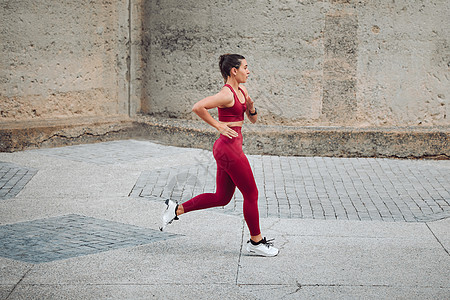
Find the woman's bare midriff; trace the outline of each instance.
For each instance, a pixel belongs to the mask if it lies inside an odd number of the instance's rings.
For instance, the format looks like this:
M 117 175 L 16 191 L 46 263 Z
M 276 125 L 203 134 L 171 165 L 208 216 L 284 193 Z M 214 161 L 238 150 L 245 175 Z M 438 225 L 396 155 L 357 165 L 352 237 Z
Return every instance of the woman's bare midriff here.
M 219 123 L 224 124 L 231 128 L 232 127 L 242 127 L 243 125 L 243 121 L 237 121 L 235 122 L 221 122 Z

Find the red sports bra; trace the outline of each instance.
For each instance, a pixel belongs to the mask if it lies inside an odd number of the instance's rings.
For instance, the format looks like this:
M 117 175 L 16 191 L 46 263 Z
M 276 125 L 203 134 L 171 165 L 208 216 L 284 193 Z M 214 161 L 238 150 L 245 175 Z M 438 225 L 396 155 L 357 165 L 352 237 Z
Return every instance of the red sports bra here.
M 243 121 L 244 119 L 244 112 L 246 111 L 247 107 L 246 108 L 246 103 L 242 104 L 239 100 L 239 99 L 236 93 L 230 85 L 226 84 L 225 86 L 227 86 L 233 92 L 234 96 L 234 105 L 231 107 L 222 108 L 218 107 L 218 115 L 219 121 L 224 122 L 230 122 Z M 245 93 L 239 86 L 239 89 L 243 94 L 245 98 Z

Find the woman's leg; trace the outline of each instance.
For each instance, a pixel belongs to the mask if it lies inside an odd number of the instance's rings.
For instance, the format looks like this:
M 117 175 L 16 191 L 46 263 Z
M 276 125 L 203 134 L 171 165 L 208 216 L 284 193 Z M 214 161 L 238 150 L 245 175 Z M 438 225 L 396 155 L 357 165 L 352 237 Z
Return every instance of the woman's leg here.
M 251 235 L 251 239 L 256 242 L 262 240 L 259 224 L 258 199 L 258 191 L 248 159 L 242 151 L 242 138 L 233 140 L 223 139 L 218 139 L 214 145 L 213 151 L 217 164 L 216 193 L 208 193 L 199 195 L 179 206 L 177 211 L 177 215 L 190 211 L 219 206 L 224 206 L 229 203 L 237 186 L 243 195 L 244 199 L 243 211 L 245 219 Z
M 191 199 L 179 206 L 177 211 L 177 215 L 188 212 L 197 210 L 223 206 L 227 205 L 230 201 L 235 191 L 236 186 L 230 177 L 225 170 L 218 165 L 217 167 L 216 188 L 216 193 L 207 193 L 201 194 Z
M 242 152 L 238 160 L 234 161 L 232 168 L 228 169 L 228 173 L 233 181 L 241 192 L 244 198 L 243 211 L 245 220 L 249 229 L 252 241 L 259 242 L 262 239 L 259 222 L 258 199 L 258 191 L 251 167 L 246 156 Z

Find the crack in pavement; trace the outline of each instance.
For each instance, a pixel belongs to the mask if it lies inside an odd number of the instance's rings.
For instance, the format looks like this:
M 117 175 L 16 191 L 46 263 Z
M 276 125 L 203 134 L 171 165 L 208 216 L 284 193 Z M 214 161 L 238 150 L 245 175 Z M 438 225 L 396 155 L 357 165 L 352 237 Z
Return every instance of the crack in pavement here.
M 425 223 L 427 227 L 432 234 L 440 245 L 441 245 L 443 249 L 447 254 L 448 255 L 450 256 L 449 250 L 447 250 L 443 244 L 436 235 L 430 227 L 428 223 Z
M 243 248 L 244 242 L 245 223 L 245 222 L 246 221 L 242 220 L 242 225 L 241 238 L 241 242 L 239 254 L 237 268 L 235 284 L 238 285 L 239 276 L 239 272 L 241 267 L 241 260 Z
M 275 246 L 281 250 L 289 243 L 289 241 L 286 237 L 290 234 L 283 233 L 273 228 L 281 222 L 281 219 L 276 219 L 278 220 L 273 220 L 273 222 L 271 225 L 270 224 L 266 230 L 276 232 L 282 240 L 280 245 Z
M 11 291 L 7 296 L 5 299 L 7 300 L 11 296 L 18 286 L 23 280 L 26 276 L 33 268 L 33 266 L 31 266 L 24 274 L 20 280 L 16 283 Z

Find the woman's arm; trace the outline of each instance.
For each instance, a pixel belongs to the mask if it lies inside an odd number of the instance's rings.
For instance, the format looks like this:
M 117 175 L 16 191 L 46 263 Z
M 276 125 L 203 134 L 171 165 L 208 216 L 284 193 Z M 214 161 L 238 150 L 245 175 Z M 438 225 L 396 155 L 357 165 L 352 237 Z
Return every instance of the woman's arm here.
M 245 97 L 247 108 L 246 113 L 249 120 L 253 123 L 255 123 L 257 120 L 257 114 L 253 115 L 249 114 L 251 113 L 255 113 L 256 111 L 256 109 L 254 105 L 254 102 L 249 95 L 247 89 L 243 86 L 241 86 L 241 87 L 245 93 Z
M 221 134 L 230 138 L 237 137 L 238 133 L 230 128 L 225 124 L 221 123 L 216 120 L 209 114 L 208 110 L 213 108 L 220 107 L 228 107 L 232 105 L 234 100 L 233 95 L 231 91 L 227 92 L 224 88 L 220 92 L 215 95 L 207 97 L 199 101 L 193 106 L 192 111 L 196 113 L 200 118 L 213 127 L 218 130 Z

